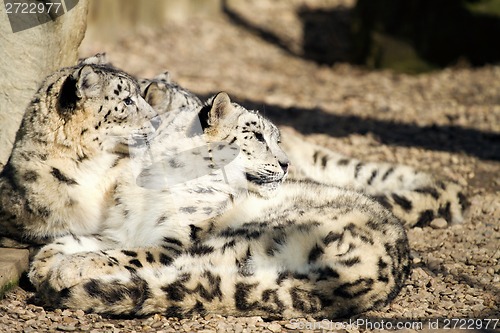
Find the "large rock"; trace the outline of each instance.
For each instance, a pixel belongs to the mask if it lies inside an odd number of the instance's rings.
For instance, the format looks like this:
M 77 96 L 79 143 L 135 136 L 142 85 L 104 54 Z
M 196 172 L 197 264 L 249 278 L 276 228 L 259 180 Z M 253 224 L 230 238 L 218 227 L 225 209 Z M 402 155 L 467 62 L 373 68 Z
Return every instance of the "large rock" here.
M 61 67 L 75 64 L 78 57 L 78 48 L 85 34 L 88 0 L 66 0 L 66 8 L 71 10 L 53 20 L 48 16 L 48 22 L 14 33 L 8 17 L 4 10 L 0 17 L 0 81 L 0 169 L 5 164 L 9 156 L 13 141 L 26 107 L 41 82 L 47 75 Z M 26 13 L 24 18 L 19 16 L 14 19 L 26 19 L 28 23 L 22 23 L 26 29 L 32 20 Z M 19 30 L 19 26 L 14 26 L 15 30 Z
M 5 291 L 6 293 L 9 289 L 18 284 L 20 278 L 23 272 L 27 271 L 29 264 L 29 251 L 25 249 L 0 248 L 0 299 L 3 298 Z

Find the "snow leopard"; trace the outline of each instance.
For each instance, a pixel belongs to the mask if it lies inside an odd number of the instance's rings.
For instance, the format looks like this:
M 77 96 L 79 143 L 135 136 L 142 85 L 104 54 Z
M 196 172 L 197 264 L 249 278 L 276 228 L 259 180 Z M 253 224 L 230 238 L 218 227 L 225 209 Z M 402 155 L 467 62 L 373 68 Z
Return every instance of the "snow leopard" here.
M 26 111 L 8 162 L 0 174 L 0 234 L 4 246 L 8 238 L 18 243 L 43 244 L 58 236 L 69 234 L 91 234 L 100 232 L 100 222 L 112 202 L 110 194 L 129 154 L 129 147 L 142 144 L 147 136 L 154 134 L 157 114 L 143 98 L 137 80 L 128 74 L 104 64 L 101 54 L 84 60 L 76 66 L 61 69 L 46 78 L 31 101 Z
M 69 235 L 59 238 L 42 248 L 33 261 L 29 276 L 37 290 L 40 303 L 54 307 L 77 308 L 106 314 L 143 316 L 159 312 L 167 316 L 185 317 L 197 314 L 218 313 L 224 315 L 288 318 L 308 316 L 336 318 L 349 316 L 385 305 L 397 295 L 409 273 L 409 248 L 405 230 L 399 219 L 377 202 L 358 192 L 305 180 L 286 181 L 290 163 L 280 144 L 280 132 L 276 126 L 258 113 L 232 102 L 226 93 L 218 93 L 199 108 L 183 107 L 162 114 L 159 127 L 146 146 L 131 148 L 130 171 L 114 188 L 115 203 L 103 224 L 109 229 L 93 235 Z M 165 83 L 153 82 L 144 91 L 159 92 Z M 208 164 L 208 168 L 195 168 L 203 161 Z
M 282 139 L 280 144 L 291 161 L 291 166 L 289 179 L 304 180 L 345 188 L 363 193 L 378 201 L 400 218 L 407 228 L 428 226 L 431 221 L 436 218 L 443 218 L 450 224 L 462 223 L 469 204 L 461 186 L 453 182 L 436 178 L 431 175 L 408 166 L 381 162 L 367 162 L 340 154 L 321 146 L 310 143 L 296 132 L 284 126 L 281 130 Z M 186 106 L 191 107 L 202 107 L 202 102 L 195 94 L 171 80 L 169 73 L 165 72 L 152 79 L 145 79 L 141 80 L 142 91 L 149 103 L 161 115 Z

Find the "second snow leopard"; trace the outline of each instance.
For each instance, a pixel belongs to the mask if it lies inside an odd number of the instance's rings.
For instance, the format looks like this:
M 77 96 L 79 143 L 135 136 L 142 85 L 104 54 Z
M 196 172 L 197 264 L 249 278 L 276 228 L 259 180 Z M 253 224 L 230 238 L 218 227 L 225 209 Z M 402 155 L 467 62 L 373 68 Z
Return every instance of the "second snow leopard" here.
M 464 213 L 468 204 L 461 187 L 454 183 L 436 179 L 430 175 L 407 166 L 387 163 L 365 162 L 339 154 L 323 147 L 309 143 L 298 134 L 287 128 L 283 128 L 281 132 L 282 138 L 280 145 L 290 159 L 293 167 L 290 171 L 289 179 L 314 181 L 322 184 L 335 186 L 361 192 L 374 198 L 394 213 L 408 227 L 423 227 L 428 225 L 433 219 L 441 217 L 451 224 L 462 222 Z M 165 72 L 151 80 L 142 80 L 141 85 L 143 94 L 150 105 L 160 114 L 183 108 L 197 108 L 203 105 L 199 98 L 186 89 L 171 81 L 169 74 Z

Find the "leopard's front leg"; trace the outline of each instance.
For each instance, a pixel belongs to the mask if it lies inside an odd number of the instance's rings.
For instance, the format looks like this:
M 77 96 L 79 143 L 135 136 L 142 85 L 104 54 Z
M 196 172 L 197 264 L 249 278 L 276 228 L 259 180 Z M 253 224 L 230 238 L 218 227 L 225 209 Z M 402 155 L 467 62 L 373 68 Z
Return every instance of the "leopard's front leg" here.
M 110 249 L 111 244 L 92 237 L 81 237 L 65 236 L 42 248 L 32 262 L 29 273 L 29 278 L 38 291 L 43 288 L 59 291 L 77 284 L 84 280 L 109 274 L 128 274 L 144 264 L 158 263 L 167 264 L 181 253 L 181 247 L 173 244 L 150 248 L 146 251 L 129 249 Z
M 68 235 L 59 238 L 41 248 L 39 252 L 34 257 L 30 267 L 29 276 L 30 280 L 36 288 L 46 279 L 52 270 L 61 265 L 63 260 L 67 257 L 79 253 L 86 253 L 90 251 L 97 251 L 115 246 L 116 244 L 94 237 L 79 237 L 72 235 Z

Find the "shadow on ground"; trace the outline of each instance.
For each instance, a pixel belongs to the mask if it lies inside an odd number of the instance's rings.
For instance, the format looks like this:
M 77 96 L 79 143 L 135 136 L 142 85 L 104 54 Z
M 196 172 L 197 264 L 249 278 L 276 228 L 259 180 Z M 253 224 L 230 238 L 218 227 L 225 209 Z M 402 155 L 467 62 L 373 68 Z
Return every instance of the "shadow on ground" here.
M 262 102 L 236 99 L 237 102 L 250 109 L 257 109 L 278 125 L 284 125 L 293 127 L 303 134 L 326 134 L 333 137 L 343 137 L 354 133 L 363 135 L 369 133 L 374 134 L 382 144 L 410 147 L 417 147 L 437 151 L 444 151 L 456 153 L 464 153 L 468 155 L 477 157 L 483 160 L 500 161 L 500 133 L 486 132 L 475 129 L 451 125 L 445 126 L 434 125 L 426 126 L 367 118 L 350 115 L 339 115 L 327 113 L 319 109 L 284 108 L 279 106 L 266 104 Z

